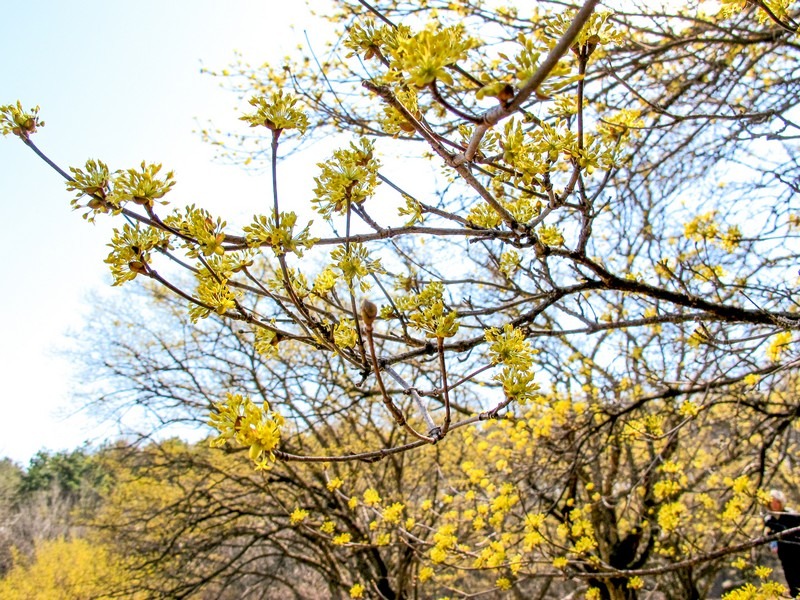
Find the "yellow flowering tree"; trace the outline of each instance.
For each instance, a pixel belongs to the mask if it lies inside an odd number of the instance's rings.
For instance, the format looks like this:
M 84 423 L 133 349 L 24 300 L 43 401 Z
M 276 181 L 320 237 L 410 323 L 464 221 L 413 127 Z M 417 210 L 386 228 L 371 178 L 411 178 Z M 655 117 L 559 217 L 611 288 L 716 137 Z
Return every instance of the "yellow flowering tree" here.
M 597 1 L 483 7 L 466 0 L 415 3 L 341 0 L 328 12 L 338 37 L 324 66 L 311 57 L 254 67 L 241 62 L 221 73 L 229 87 L 252 100 L 243 119 L 255 132 L 220 145 L 230 158 L 271 171 L 271 208 L 238 227 L 200 207 L 165 208 L 176 180 L 158 164 L 116 170 L 95 159 L 68 171 L 56 166 L 32 140 L 42 123 L 38 111 L 17 103 L 0 107 L 1 133 L 20 139 L 66 179 L 75 207 L 88 219 L 109 218 L 119 221 L 107 260 L 117 285 L 144 279 L 188 306 L 189 330 L 223 335 L 250 374 L 243 386 L 221 345 L 181 369 L 204 393 L 165 404 L 159 387 L 148 398 L 180 418 L 205 419 L 218 432 L 212 443 L 227 452 L 246 450 L 270 494 L 271 469 L 331 474 L 324 491 L 358 516 L 347 520 L 322 501 L 282 506 L 287 519 L 320 543 L 319 552 L 341 552 L 356 545 L 370 557 L 356 582 L 335 576 L 337 594 L 403 597 L 413 585 L 432 582 L 443 595 L 470 588 L 544 592 L 564 579 L 591 598 L 634 598 L 643 590 L 674 589 L 678 597 L 703 597 L 723 561 L 763 544 L 757 516 L 767 486 L 777 483 L 796 494 L 798 307 L 796 300 L 798 215 L 796 5 L 787 1 L 719 3 L 685 2 L 680 8 L 603 6 Z M 319 216 L 307 225 L 295 198 L 287 198 L 279 160 L 281 154 L 326 137 L 340 146 L 307 175 L 315 185 L 306 210 Z M 414 460 L 421 494 L 417 507 L 403 466 Z M 384 534 L 409 556 L 386 566 Z M 194 373 L 216 373 L 220 360 L 228 366 L 211 390 Z M 381 472 L 396 476 L 390 487 Z
M 38 547 L 34 558 L 28 560 L 18 557 L 18 561 L 0 581 L 0 596 L 8 600 L 23 600 L 34 598 L 45 600 L 86 600 L 106 596 L 110 590 L 129 590 L 136 587 L 137 583 L 126 570 L 121 558 L 108 546 L 82 538 L 69 540 L 59 539 L 44 542 Z M 126 593 L 126 597 L 135 600 L 148 597 L 143 590 Z
M 797 484 L 789 437 L 775 437 L 775 427 L 796 393 L 797 383 L 786 379 L 784 391 L 757 396 L 748 388 L 717 395 L 705 406 L 655 399 L 612 420 L 600 418 L 587 401 L 539 392 L 519 410 L 481 426 L 456 430 L 449 444 L 424 445 L 411 454 L 390 455 L 383 462 L 277 463 L 268 471 L 253 469 L 246 444 L 230 444 L 224 454 L 202 442 L 196 447 L 169 441 L 129 455 L 97 524 L 122 553 L 141 560 L 137 568 L 150 569 L 149 584 L 167 595 L 217 589 L 290 590 L 305 596 L 324 588 L 326 597 L 345 597 L 354 586 L 363 585 L 366 597 L 439 596 L 453 588 L 496 593 L 509 585 L 522 594 L 549 593 L 559 597 L 581 589 L 630 594 L 658 585 L 670 590 L 671 598 L 709 595 L 720 578 L 756 583 L 757 567 L 772 564 L 762 538 L 760 514 L 766 481 L 790 491 Z M 145 403 L 161 423 L 205 420 L 202 401 L 220 388 L 274 402 L 286 390 L 281 402 L 299 416 L 283 425 L 282 446 L 295 454 L 366 448 L 405 435 L 403 425 L 370 417 L 384 406 L 380 393 L 363 395 L 343 412 L 342 399 L 356 393 L 334 367 L 326 385 L 308 390 L 306 373 L 326 370 L 319 353 L 301 353 L 301 346 L 261 363 L 251 343 L 237 335 L 237 326 L 215 316 L 194 326 L 179 302 L 162 295 L 155 306 L 147 289 L 113 309 L 114 322 L 96 318 L 85 351 L 103 346 L 103 354 L 87 365 L 94 378 L 107 380 L 100 407 L 124 411 Z M 529 359 L 533 349 L 511 329 L 490 331 L 490 360 L 499 364 Z M 308 426 L 310 413 L 327 415 L 324 423 Z M 752 462 L 771 440 L 762 468 Z M 769 407 L 776 416 L 767 420 L 757 406 Z M 204 362 L 203 371 L 185 370 L 185 365 Z M 750 407 L 739 402 L 744 391 L 752 398 Z M 168 315 L 178 315 L 183 327 L 174 327 Z M 141 357 L 141 348 L 164 348 Z

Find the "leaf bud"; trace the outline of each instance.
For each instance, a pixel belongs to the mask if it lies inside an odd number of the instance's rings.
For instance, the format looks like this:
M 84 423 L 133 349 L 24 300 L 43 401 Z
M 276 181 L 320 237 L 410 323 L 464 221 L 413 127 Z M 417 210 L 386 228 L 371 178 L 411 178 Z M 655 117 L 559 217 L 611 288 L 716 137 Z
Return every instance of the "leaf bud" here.
M 501 103 L 506 103 L 510 101 L 514 98 L 515 94 L 514 88 L 509 84 L 505 84 L 498 92 L 496 96 Z
M 367 326 L 371 326 L 376 318 L 378 313 L 378 309 L 376 305 L 372 302 L 364 298 L 361 303 L 361 314 L 362 318 Z
M 142 261 L 135 260 L 128 262 L 128 267 L 132 272 L 140 274 L 146 274 L 147 270 L 145 265 Z

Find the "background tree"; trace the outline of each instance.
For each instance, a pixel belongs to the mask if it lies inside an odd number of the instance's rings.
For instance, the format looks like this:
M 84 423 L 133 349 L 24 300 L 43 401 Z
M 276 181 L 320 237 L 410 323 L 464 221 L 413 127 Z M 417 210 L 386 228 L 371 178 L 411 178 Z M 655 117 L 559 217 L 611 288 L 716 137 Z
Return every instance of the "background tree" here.
M 21 468 L 9 459 L 3 459 L 0 463 L 0 573 L 5 573 L 10 567 L 13 561 L 11 550 L 13 543 L 13 524 L 15 520 L 14 507 L 14 501 L 22 474 Z
M 332 19 L 343 27 L 341 42 L 325 60 L 254 69 L 238 64 L 233 85 L 243 92 L 258 91 L 244 120 L 265 131 L 273 183 L 272 209 L 235 233 L 224 220 L 194 206 L 165 215 L 159 206 L 175 182 L 155 164 L 117 172 L 94 160 L 64 176 L 89 221 L 105 213 L 129 220 L 115 232 L 108 262 L 118 285 L 143 275 L 187 301 L 193 322 L 219 315 L 238 324 L 229 338 L 248 343 L 253 367 L 273 370 L 266 386 L 239 393 L 234 380 L 210 407 L 216 446 L 245 447 L 257 469 L 273 469 L 275 461 L 334 464 L 384 459 L 383 472 L 412 456 L 436 451 L 438 464 L 459 464 L 464 483 L 442 467 L 451 492 L 427 541 L 429 566 L 449 593 L 465 593 L 457 579 L 463 568 L 492 570 L 496 588 L 522 590 L 528 582 L 566 576 L 589 587 L 587 597 L 635 597 L 638 589 L 679 589 L 681 596 L 700 597 L 711 583 L 713 561 L 759 544 L 756 514 L 762 488 L 780 480 L 796 495 L 793 461 L 800 407 L 796 399 L 796 266 L 797 192 L 796 130 L 791 109 L 797 104 L 795 10 L 791 2 L 727 2 L 711 17 L 689 2 L 679 10 L 621 3 L 608 13 L 591 0 L 570 10 L 564 3 L 541 2 L 532 16 L 511 7 L 488 9 L 469 2 L 340 2 Z M 294 140 L 314 140 L 333 132 L 348 136 L 317 173 L 311 205 L 325 222 L 302 228 L 281 192 L 277 155 Z M 39 112 L 3 106 L 4 128 L 32 148 Z M 433 181 L 387 173 L 397 152 L 432 159 Z M 351 593 L 385 594 L 378 576 Z M 352 499 L 369 492 L 356 482 L 340 492 Z M 182 284 L 178 267 L 195 277 L 194 287 Z M 225 352 L 218 347 L 207 360 L 212 364 Z
M 38 546 L 45 542 L 81 535 L 81 523 L 98 508 L 102 491 L 109 483 L 110 474 L 98 458 L 84 448 L 68 452 L 38 452 L 31 460 L 27 468 L 23 469 L 7 459 L 2 460 L 0 471 L 0 557 L 0 573 L 5 574 L 14 564 L 14 558 L 28 560 L 32 558 Z
M 83 538 L 67 539 L 44 540 L 38 547 L 35 561 L 19 560 L 8 574 L 0 580 L 0 594 L 7 600 L 25 600 L 31 598 L 46 600 L 89 600 L 100 597 L 109 597 L 109 590 L 122 589 L 125 574 L 124 567 L 109 548 Z M 142 594 L 134 593 L 126 596 L 133 599 L 146 598 Z
M 383 597 L 411 597 L 421 582 L 415 576 L 432 544 L 425 541 L 435 533 L 436 515 L 420 513 L 414 537 L 402 534 L 410 509 L 398 505 L 411 499 L 417 507 L 434 496 L 444 484 L 436 470 L 455 471 L 468 450 L 457 445 L 443 458 L 439 446 L 422 456 L 392 456 L 388 465 L 332 465 L 322 471 L 317 465 L 277 465 L 265 475 L 255 472 L 238 451 L 222 456 L 207 449 L 207 441 L 197 448 L 169 440 L 162 443 L 149 441 L 143 451 L 120 449 L 113 461 L 116 484 L 94 522 L 107 542 L 126 555 L 142 558 L 136 567 L 159 574 L 149 578 L 149 591 L 168 597 L 222 593 L 235 597 L 332 597 L 347 596 L 352 586 L 373 584 Z M 297 425 L 297 434 L 284 440 L 285 448 L 303 452 L 390 443 L 404 432 L 379 418 L 382 401 L 373 393 L 361 392 L 361 400 L 348 408 L 341 399 L 353 390 L 349 381 L 317 387 L 315 395 L 303 391 L 309 382 L 302 373 L 325 367 L 317 353 L 279 355 L 266 364 L 248 341 L 238 334 L 238 325 L 215 318 L 193 325 L 174 298 L 162 295 L 153 303 L 152 290 L 144 289 L 131 299 L 151 300 L 149 306 L 132 300 L 113 308 L 114 321 L 97 318 L 83 341 L 87 372 L 104 385 L 88 387 L 93 409 L 106 414 L 123 413 L 143 404 L 164 423 L 206 419 L 208 407 L 195 401 L 207 396 L 209 405 L 221 384 L 234 393 L 272 399 L 283 394 L 287 403 L 298 402 L 297 413 L 309 406 L 330 412 L 326 424 Z M 186 366 L 202 361 L 213 349 L 214 361 L 199 371 L 189 371 Z M 348 481 L 348 495 L 338 491 Z M 168 315 L 185 325 L 177 328 Z
M 646 580 L 669 598 L 717 596 L 725 579 L 729 585 L 752 577 L 751 565 L 774 565 L 767 553 L 738 552 L 740 570 L 729 570 L 731 546 L 743 539 L 742 530 L 759 537 L 753 462 L 774 423 L 721 397 L 698 418 L 667 429 L 664 401 L 650 400 L 649 408 L 619 417 L 619 436 L 607 437 L 608 423 L 585 423 L 589 414 L 556 397 L 550 397 L 551 410 L 529 411 L 516 420 L 502 419 L 480 433 L 455 434 L 449 445 L 436 445 L 407 459 L 404 454 L 375 463 L 325 466 L 278 464 L 263 476 L 251 470 L 237 449 L 226 455 L 172 441 L 148 444 L 144 452 L 126 451 L 116 487 L 97 521 L 107 541 L 123 540 L 119 552 L 142 559 L 133 567 L 159 573 L 148 578 L 149 592 L 167 596 L 218 593 L 309 597 L 346 595 L 359 581 L 383 597 L 426 597 L 458 590 L 476 592 L 514 581 L 516 590 L 527 597 L 564 595 L 586 589 L 596 566 L 584 560 L 598 555 L 612 567 L 626 570 L 657 569 Z M 101 305 L 115 314 L 113 322 L 96 318 L 83 343 L 89 372 L 107 388 L 98 401 L 108 410 L 126 411 L 144 402 L 153 413 L 172 417 L 206 414 L 192 399 L 210 396 L 221 387 L 256 398 L 310 398 L 333 412 L 326 427 L 303 428 L 284 442 L 286 451 L 309 452 L 389 439 L 403 432 L 399 426 L 352 416 L 383 405 L 374 394 L 342 409 L 348 388 L 325 387 L 315 397 L 301 391 L 308 382 L 291 374 L 306 361 L 319 361 L 319 354 L 282 354 L 265 364 L 237 333 L 238 325 L 214 317 L 197 327 L 180 310 L 181 302 L 162 295 L 147 307 L 131 300 L 152 298 L 149 289 L 117 306 Z M 776 465 L 772 484 L 792 489 L 796 459 L 789 448 L 770 449 L 767 463 Z M 566 570 L 577 578 L 568 583 L 542 576 L 557 573 L 549 564 L 561 565 L 566 547 L 579 548 L 593 542 L 598 545 Z M 214 367 L 195 377 L 184 368 L 212 354 Z M 687 544 L 706 553 L 686 565 Z M 556 498 L 565 483 L 569 486 L 562 503 Z M 622 577 L 616 585 L 633 596 Z M 776 391 L 771 403 L 783 402 Z M 143 361 L 140 349 L 151 348 Z M 707 555 L 721 548 L 721 556 Z
M 103 458 L 103 451 L 90 452 L 86 447 L 69 452 L 39 452 L 24 469 L 5 458 L 0 465 L 0 586 L 0 597 L 11 600 L 32 598 L 81 600 L 108 595 L 113 590 L 120 590 L 131 584 L 127 576 L 134 572 L 125 569 L 125 557 L 114 551 L 114 542 L 104 543 L 85 528 L 88 519 L 93 518 L 101 503 L 101 494 L 109 489 L 111 478 L 108 461 Z M 134 592 L 130 598 L 143 597 Z

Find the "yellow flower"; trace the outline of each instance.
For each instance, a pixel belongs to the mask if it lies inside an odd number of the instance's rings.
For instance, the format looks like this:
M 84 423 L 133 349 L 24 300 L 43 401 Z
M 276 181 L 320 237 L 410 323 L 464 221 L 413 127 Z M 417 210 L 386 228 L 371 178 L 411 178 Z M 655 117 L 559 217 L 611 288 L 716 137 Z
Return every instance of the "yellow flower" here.
M 509 558 L 509 567 L 512 573 L 517 576 L 523 565 L 522 561 L 523 561 L 522 555 L 517 554 Z
M 772 568 L 764 566 L 757 566 L 754 570 L 755 575 L 760 579 L 764 580 L 769 577 L 772 572 Z
M 357 334 L 354 321 L 350 319 L 344 318 L 334 327 L 334 340 L 337 346 L 344 348 L 350 348 L 355 347 L 357 340 Z
M 349 543 L 351 540 L 351 533 L 343 533 L 333 538 L 333 543 L 336 545 L 343 545 Z
M 740 557 L 731 563 L 731 566 L 737 569 L 742 570 L 746 568 L 748 564 L 746 560 L 742 557 Z
M 463 26 L 457 25 L 445 28 L 433 27 L 421 31 L 416 34 L 399 37 L 397 45 L 396 58 L 398 65 L 402 70 L 407 72 L 411 83 L 419 88 L 423 88 L 435 80 L 447 85 L 453 85 L 453 77 L 446 67 L 464 59 L 468 50 L 476 45 L 476 42 L 465 35 Z
M 564 238 L 557 226 L 553 225 L 549 226 L 543 224 L 538 231 L 540 241 L 544 244 L 550 246 L 559 246 L 564 244 Z
M 290 521 L 292 525 L 298 524 L 305 520 L 309 515 L 308 511 L 298 508 L 296 508 L 290 516 Z
M 788 347 L 792 339 L 792 335 L 790 331 L 785 331 L 775 335 L 775 336 L 767 349 L 766 354 L 768 359 L 773 362 L 777 362 L 780 357 Z
M 496 580 L 497 587 L 501 590 L 507 590 L 511 589 L 512 585 L 511 581 L 508 578 L 502 577 Z
M 680 502 L 673 502 L 662 506 L 658 514 L 658 524 L 666 533 L 670 533 L 677 528 L 686 509 L 685 505 Z
M 325 521 L 320 527 L 320 531 L 327 534 L 332 534 L 335 530 L 335 525 L 333 521 Z
M 682 403 L 679 408 L 680 414 L 685 417 L 696 417 L 700 410 L 700 408 L 698 405 L 691 401 L 687 400 Z
M 592 549 L 597 545 L 596 541 L 591 537 L 587 536 L 583 536 L 576 542 L 573 549 L 576 554 L 581 554 L 587 552 Z
M 385 509 L 383 513 L 383 517 L 386 522 L 394 524 L 398 523 L 402 515 L 402 513 L 405 507 L 402 503 L 397 502 L 393 504 L 389 507 Z
M 761 379 L 759 375 L 750 373 L 743 380 L 744 384 L 748 386 L 754 386 L 758 384 Z
M 514 367 L 518 367 L 524 370 L 531 366 L 535 352 L 525 338 L 524 332 L 520 329 L 516 329 L 510 324 L 506 324 L 502 330 L 491 328 L 485 330 L 484 336 L 489 345 L 489 353 L 492 364 L 503 364 Z M 505 465 L 495 467 L 499 470 L 505 469 Z
M 430 552 L 431 560 L 435 563 L 439 563 L 443 562 L 446 558 L 446 551 L 442 548 L 438 547 L 434 547 Z
M 343 485 L 343 481 L 338 477 L 337 477 L 327 482 L 327 489 L 332 492 L 339 489 Z
M 369 488 L 364 492 L 363 497 L 364 503 L 368 506 L 375 506 L 381 502 L 381 498 L 378 492 L 373 488 Z
M 209 422 L 220 434 L 209 443 L 213 447 L 222 447 L 231 439 L 244 446 L 250 446 L 249 455 L 257 466 L 268 467 L 270 462 L 274 461 L 273 451 L 280 441 L 280 428 L 283 423 L 282 417 L 276 413 L 269 411 L 269 406 L 266 402 L 260 407 L 242 395 L 229 393 L 225 402 L 214 403 Z
M 364 590 L 364 586 L 359 583 L 355 583 L 350 589 L 349 594 L 350 592 L 350 597 L 354 599 L 358 599 L 363 598 Z
M 639 576 L 635 576 L 630 578 L 628 582 L 627 587 L 631 589 L 640 589 L 644 586 L 644 582 Z
M 268 98 L 264 96 L 254 96 L 248 102 L 256 109 L 256 113 L 243 115 L 240 119 L 249 123 L 251 127 L 263 126 L 275 132 L 280 132 L 285 129 L 297 129 L 304 132 L 308 126 L 308 119 L 302 110 L 295 108 L 298 99 L 279 91 Z

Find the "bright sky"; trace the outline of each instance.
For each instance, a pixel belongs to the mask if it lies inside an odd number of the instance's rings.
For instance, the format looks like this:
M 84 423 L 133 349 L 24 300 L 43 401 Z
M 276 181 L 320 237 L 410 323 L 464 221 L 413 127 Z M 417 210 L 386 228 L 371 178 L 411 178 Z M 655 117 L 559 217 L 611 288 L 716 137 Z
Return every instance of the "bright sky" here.
M 178 183 L 171 197 L 173 204 L 223 202 L 235 192 L 239 197 L 265 198 L 269 191 L 267 176 L 251 176 L 235 167 L 212 164 L 213 150 L 192 133 L 197 121 L 211 118 L 224 128 L 242 127 L 235 115 L 236 97 L 220 89 L 213 78 L 200 74 L 200 65 L 219 69 L 232 61 L 234 48 L 255 64 L 272 59 L 277 61 L 304 41 L 303 30 L 310 23 L 304 2 L 265 0 L 132 0 L 112 2 L 96 0 L 29 0 L 15 12 L 8 8 L 0 26 L 0 105 L 21 100 L 26 109 L 39 103 L 46 126 L 33 137 L 36 144 L 61 166 L 82 165 L 87 158 L 100 158 L 113 169 L 135 167 L 144 159 L 175 170 Z M 64 334 L 84 328 L 87 292 L 108 286 L 109 277 L 103 261 L 110 229 L 107 221 L 89 226 L 70 207 L 63 180 L 17 139 L 0 137 L 0 206 L 2 210 L 4 259 L 0 260 L 0 315 L 0 411 L 0 453 L 24 464 L 38 449 L 72 449 L 86 440 L 102 439 L 112 432 L 74 413 L 76 406 L 71 400 L 71 363 L 58 353 L 69 346 Z

